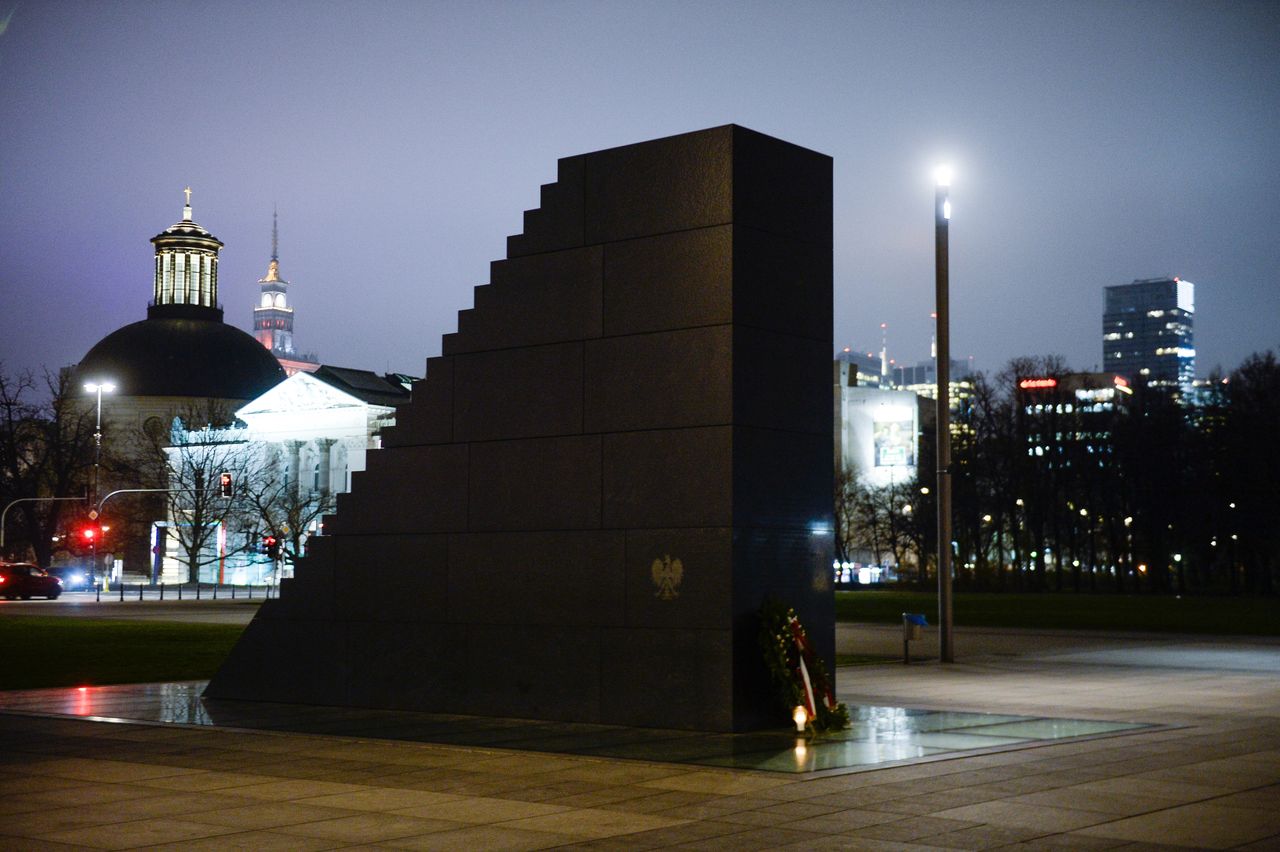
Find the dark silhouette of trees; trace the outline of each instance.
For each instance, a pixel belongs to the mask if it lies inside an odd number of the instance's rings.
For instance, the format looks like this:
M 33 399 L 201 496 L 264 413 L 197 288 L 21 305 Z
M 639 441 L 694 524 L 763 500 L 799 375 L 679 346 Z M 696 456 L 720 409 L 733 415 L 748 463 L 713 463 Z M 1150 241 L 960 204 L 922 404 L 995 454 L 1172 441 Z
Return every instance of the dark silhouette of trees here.
M 94 416 L 70 381 L 70 372 L 45 373 L 42 384 L 29 371 L 10 376 L 0 364 L 0 510 L 19 499 L 5 518 L 5 556 L 34 559 L 41 566 L 48 566 L 55 551 L 62 545 L 70 519 L 84 518 L 85 504 L 72 500 L 47 500 L 53 497 L 83 498 L 93 460 Z
M 1076 396 L 1073 387 L 1091 388 L 1058 357 L 1018 358 L 993 377 L 975 375 L 953 414 L 953 525 L 957 587 L 972 589 L 1173 594 L 1212 592 L 1276 593 L 1280 572 L 1280 380 L 1280 364 L 1272 351 L 1251 356 L 1226 378 L 1215 377 L 1191 399 L 1180 399 L 1166 388 L 1123 384 Z M 900 563 L 921 566 L 914 579 L 925 585 L 936 555 L 931 426 L 922 424 L 918 481 L 883 489 L 868 489 L 847 473 L 838 481 L 845 498 L 837 507 L 841 541 L 851 549 L 894 554 Z M 1026 376 L 1043 379 L 1044 392 L 1018 387 Z

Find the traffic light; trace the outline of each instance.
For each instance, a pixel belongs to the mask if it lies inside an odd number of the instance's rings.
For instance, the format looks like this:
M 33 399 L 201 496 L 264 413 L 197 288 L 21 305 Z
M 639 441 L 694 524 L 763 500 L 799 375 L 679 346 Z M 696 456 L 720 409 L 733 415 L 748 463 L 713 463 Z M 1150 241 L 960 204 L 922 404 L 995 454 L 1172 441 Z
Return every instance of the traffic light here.
M 279 542 L 276 536 L 269 534 L 263 537 L 263 548 L 270 558 L 274 560 L 279 558 Z
M 232 497 L 232 491 L 233 481 L 231 472 L 223 471 L 220 475 L 219 483 L 220 495 L 225 498 Z
M 94 522 L 86 522 L 78 528 L 72 539 L 74 546 L 82 551 L 87 552 L 102 547 L 103 529 L 100 525 Z

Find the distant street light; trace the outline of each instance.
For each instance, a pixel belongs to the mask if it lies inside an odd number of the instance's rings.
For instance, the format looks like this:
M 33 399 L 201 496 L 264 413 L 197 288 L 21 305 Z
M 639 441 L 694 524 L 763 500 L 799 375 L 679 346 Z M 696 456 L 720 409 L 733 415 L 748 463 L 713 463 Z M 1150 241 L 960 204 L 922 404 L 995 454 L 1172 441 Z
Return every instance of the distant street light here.
M 937 398 L 936 436 L 937 450 L 937 516 L 940 661 L 946 663 L 953 662 L 951 549 L 945 545 L 952 540 L 950 464 L 951 460 L 949 394 L 950 353 L 949 328 L 949 221 L 951 213 L 949 194 L 952 172 L 950 166 L 940 166 L 935 172 L 936 187 L 935 202 L 935 285 L 937 344 L 936 366 Z

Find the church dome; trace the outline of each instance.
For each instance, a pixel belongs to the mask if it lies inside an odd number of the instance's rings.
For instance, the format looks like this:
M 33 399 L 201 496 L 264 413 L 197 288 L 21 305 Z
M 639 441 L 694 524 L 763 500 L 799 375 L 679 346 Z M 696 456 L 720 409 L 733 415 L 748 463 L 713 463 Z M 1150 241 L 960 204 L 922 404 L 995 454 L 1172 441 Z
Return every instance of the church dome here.
M 108 380 L 116 384 L 116 395 L 241 399 L 253 399 L 284 379 L 286 375 L 274 356 L 246 332 L 222 322 L 199 317 L 174 316 L 173 311 L 157 318 L 154 310 L 148 319 L 128 325 L 110 334 L 89 350 L 76 369 L 78 381 Z
M 224 244 L 193 220 L 188 186 L 182 220 L 151 240 L 155 247 L 153 299 L 147 310 L 147 319 L 121 328 L 105 337 L 88 352 L 75 371 L 79 381 L 110 381 L 123 396 L 155 396 L 244 400 L 254 399 L 286 377 L 276 358 L 252 336 L 223 322 L 223 311 L 218 305 L 218 251 Z

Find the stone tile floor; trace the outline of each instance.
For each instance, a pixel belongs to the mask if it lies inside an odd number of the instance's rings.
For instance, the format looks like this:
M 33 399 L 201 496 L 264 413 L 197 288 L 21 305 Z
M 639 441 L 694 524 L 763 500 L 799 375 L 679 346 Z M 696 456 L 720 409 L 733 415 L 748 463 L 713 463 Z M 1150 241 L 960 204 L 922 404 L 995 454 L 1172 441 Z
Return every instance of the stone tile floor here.
M 1162 645 L 1163 660 L 1152 664 L 1140 641 L 1115 639 L 1102 660 L 1080 651 L 976 658 L 948 666 L 877 666 L 840 670 L 841 699 L 854 703 L 1021 716 L 1135 720 L 1158 725 L 1122 735 L 1044 742 L 981 753 L 962 752 L 860 772 L 795 774 L 516 750 L 487 745 L 392 742 L 356 736 L 151 724 L 117 724 L 0 712 L 0 849 L 148 848 L 221 849 L 785 849 L 1131 849 L 1213 848 L 1280 849 L 1280 681 L 1275 676 L 1276 644 L 1228 642 L 1222 669 L 1200 655 L 1192 668 L 1177 667 L 1176 646 Z

